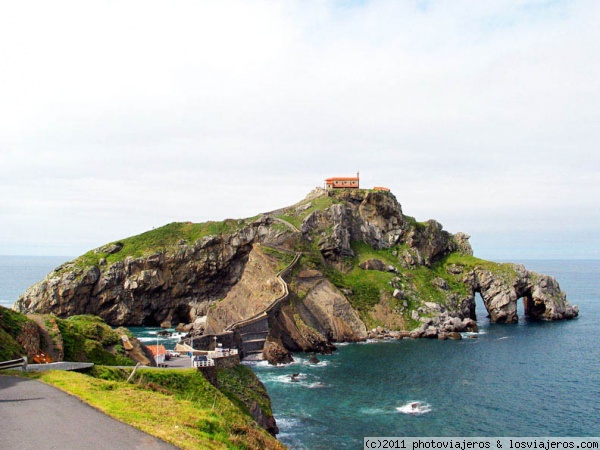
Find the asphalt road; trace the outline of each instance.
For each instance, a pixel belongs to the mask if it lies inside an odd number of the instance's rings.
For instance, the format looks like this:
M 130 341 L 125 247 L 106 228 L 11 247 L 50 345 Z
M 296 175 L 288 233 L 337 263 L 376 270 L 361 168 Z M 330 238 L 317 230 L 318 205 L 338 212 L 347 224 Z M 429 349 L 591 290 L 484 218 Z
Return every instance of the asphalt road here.
M 38 450 L 47 449 L 105 449 L 116 450 L 147 449 L 173 449 L 177 448 L 139 430 L 116 420 L 100 412 L 76 398 L 48 385 L 32 380 L 9 376 L 0 376 L 0 449 Z

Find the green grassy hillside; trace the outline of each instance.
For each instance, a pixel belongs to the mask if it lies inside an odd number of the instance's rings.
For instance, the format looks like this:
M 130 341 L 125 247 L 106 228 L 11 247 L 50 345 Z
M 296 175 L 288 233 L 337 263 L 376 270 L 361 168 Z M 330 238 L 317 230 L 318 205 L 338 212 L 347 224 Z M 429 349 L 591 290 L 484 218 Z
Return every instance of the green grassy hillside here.
M 88 252 L 73 261 L 75 267 L 84 268 L 90 266 L 97 266 L 102 258 L 110 264 L 122 260 L 130 256 L 136 258 L 159 252 L 163 252 L 174 249 L 181 243 L 192 244 L 203 237 L 222 234 L 230 234 L 254 221 L 256 217 L 247 219 L 237 220 L 229 219 L 217 222 L 211 221 L 202 223 L 182 222 L 174 222 L 131 237 L 112 242 L 101 247 Z M 64 270 L 70 270 L 73 266 L 67 263 Z

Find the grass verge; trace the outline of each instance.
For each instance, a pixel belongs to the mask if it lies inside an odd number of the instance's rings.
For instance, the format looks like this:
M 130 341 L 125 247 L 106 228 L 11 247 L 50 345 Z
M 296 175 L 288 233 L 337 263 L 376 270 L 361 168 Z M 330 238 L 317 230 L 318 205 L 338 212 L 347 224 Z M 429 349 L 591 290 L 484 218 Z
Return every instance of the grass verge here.
M 246 414 L 232 403 L 227 396 L 213 386 L 195 369 L 175 370 L 140 369 L 131 384 L 125 381 L 131 370 L 95 366 L 92 376 L 75 372 L 51 371 L 29 375 L 79 398 L 102 412 L 183 449 L 285 449 L 286 447 L 262 429 Z

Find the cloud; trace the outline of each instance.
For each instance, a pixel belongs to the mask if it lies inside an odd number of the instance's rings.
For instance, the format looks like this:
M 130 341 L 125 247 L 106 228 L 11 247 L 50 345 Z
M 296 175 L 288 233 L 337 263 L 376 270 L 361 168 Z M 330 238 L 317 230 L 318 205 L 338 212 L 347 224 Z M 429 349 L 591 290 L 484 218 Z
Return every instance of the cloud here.
M 268 1 L 174 2 L 17 2 L 4 6 L 0 19 L 0 89 L 0 252 L 41 251 L 63 247 L 77 252 L 175 220 L 201 221 L 252 215 L 296 202 L 328 176 L 361 173 L 364 185 L 388 185 L 398 197 L 407 213 L 421 219 L 436 218 L 451 231 L 512 233 L 559 233 L 563 226 L 565 236 L 599 226 L 594 200 L 600 194 L 598 143 L 600 63 L 597 56 L 599 6 L 591 1 L 394 2 L 390 1 L 328 2 L 316 0 L 277 3 Z

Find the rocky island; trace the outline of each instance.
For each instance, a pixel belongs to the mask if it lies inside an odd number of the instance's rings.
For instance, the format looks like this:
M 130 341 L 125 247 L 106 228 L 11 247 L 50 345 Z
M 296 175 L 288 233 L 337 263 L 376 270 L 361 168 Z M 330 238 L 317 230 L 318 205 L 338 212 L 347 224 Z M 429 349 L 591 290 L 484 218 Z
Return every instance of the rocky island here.
M 18 300 L 13 308 L 25 313 L 52 313 L 59 317 L 87 314 L 98 315 L 110 325 L 177 325 L 196 336 L 196 343 L 204 336 L 218 335 L 241 348 L 244 356 L 264 357 L 273 363 L 289 360 L 293 351 L 330 352 L 336 342 L 357 341 L 380 335 L 420 338 L 458 338 L 463 331 L 476 330 L 475 294 L 480 294 L 492 323 L 517 323 L 517 300 L 523 300 L 525 315 L 531 319 L 548 320 L 572 319 L 578 315 L 578 307 L 570 305 L 555 278 L 529 271 L 523 265 L 494 263 L 474 257 L 466 233 L 449 234 L 436 220 L 420 222 L 404 214 L 396 197 L 387 190 L 317 188 L 298 204 L 246 219 L 201 223 L 172 223 L 133 237 L 109 243 L 55 269 L 45 279 L 30 287 Z

